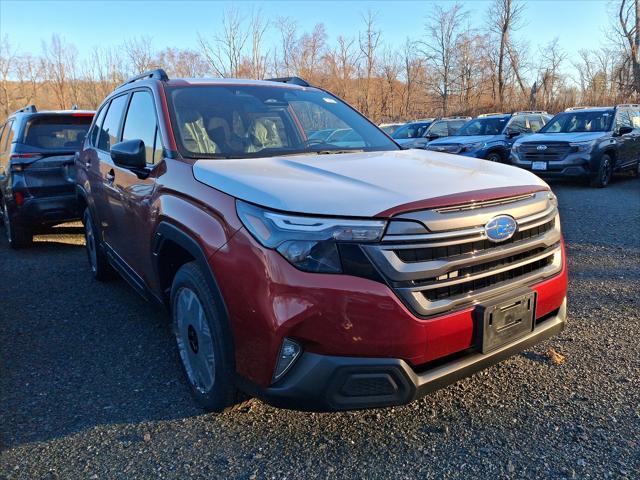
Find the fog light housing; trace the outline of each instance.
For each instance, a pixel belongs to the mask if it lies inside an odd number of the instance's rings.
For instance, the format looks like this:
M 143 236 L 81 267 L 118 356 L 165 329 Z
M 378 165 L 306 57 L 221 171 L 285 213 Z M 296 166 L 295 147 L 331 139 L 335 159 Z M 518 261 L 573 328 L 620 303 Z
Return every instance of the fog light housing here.
M 281 346 L 276 364 L 276 366 L 273 377 L 273 383 L 278 380 L 292 367 L 296 360 L 300 355 L 302 351 L 300 344 L 293 340 L 288 338 L 285 338 Z

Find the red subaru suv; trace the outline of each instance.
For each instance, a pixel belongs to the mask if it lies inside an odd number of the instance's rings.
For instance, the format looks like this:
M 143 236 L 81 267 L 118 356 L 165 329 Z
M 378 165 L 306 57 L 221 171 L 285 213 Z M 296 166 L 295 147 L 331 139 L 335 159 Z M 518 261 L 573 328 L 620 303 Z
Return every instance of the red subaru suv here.
M 556 199 L 544 182 L 526 170 L 476 159 L 422 150 L 404 150 L 362 115 L 330 93 L 294 77 L 269 81 L 170 79 L 158 69 L 133 78 L 116 89 L 101 105 L 83 146 L 77 165 L 77 196 L 84 208 L 87 252 L 94 276 L 101 281 L 117 271 L 143 296 L 166 306 L 171 312 L 180 358 L 194 397 L 208 410 L 221 410 L 235 403 L 240 391 L 280 407 L 319 411 L 388 406 L 406 403 L 501 360 L 561 331 L 565 327 L 567 274 Z M 337 134 L 314 139 L 314 131 L 333 129 Z

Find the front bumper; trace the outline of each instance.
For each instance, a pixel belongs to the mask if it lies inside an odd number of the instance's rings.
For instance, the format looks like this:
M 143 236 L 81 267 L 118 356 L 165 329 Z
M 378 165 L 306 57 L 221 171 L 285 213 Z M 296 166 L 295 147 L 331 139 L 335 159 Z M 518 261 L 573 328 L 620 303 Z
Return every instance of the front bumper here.
M 591 164 L 591 157 L 580 154 L 573 154 L 567 155 L 563 160 L 554 160 L 546 161 L 547 165 L 547 170 L 532 170 L 532 161 L 522 160 L 516 155 L 511 153 L 511 164 L 532 172 L 541 177 L 548 178 L 574 178 L 587 177 L 592 173 Z
M 486 354 L 480 353 L 473 348 L 434 366 L 414 370 L 405 360 L 389 358 L 366 358 L 331 356 L 305 352 L 284 378 L 269 388 L 260 388 L 254 385 L 245 384 L 241 386 L 250 393 L 277 407 L 309 411 L 332 411 L 384 407 L 406 404 L 499 362 L 555 335 L 564 330 L 566 323 L 566 297 L 560 308 L 537 321 L 534 330 L 529 334 Z

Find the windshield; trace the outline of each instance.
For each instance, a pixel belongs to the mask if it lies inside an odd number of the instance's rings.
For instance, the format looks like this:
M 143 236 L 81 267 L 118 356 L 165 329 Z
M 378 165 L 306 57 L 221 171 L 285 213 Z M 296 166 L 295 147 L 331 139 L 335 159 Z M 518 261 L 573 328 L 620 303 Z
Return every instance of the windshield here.
M 92 121 L 93 115 L 91 114 L 77 113 L 79 114 L 65 115 L 35 116 L 29 120 L 25 128 L 24 137 L 24 144 L 43 149 L 66 150 L 77 150 L 79 149 Z
M 614 111 L 608 110 L 606 111 L 577 111 L 560 113 L 550 120 L 540 131 L 542 133 L 559 133 L 602 132 L 610 130 L 614 116 Z
M 185 156 L 199 158 L 243 158 L 299 154 L 338 153 L 353 151 L 369 151 L 398 150 L 398 146 L 362 116 L 340 100 L 325 92 L 313 89 L 243 85 L 203 85 L 201 86 L 175 87 L 168 89 L 175 132 L 180 150 Z
M 507 115 L 502 117 L 494 117 L 478 118 L 471 120 L 460 128 L 456 135 L 461 136 L 467 136 L 498 135 L 502 133 L 508 121 L 509 117 Z
M 392 134 L 392 138 L 397 139 L 403 139 L 418 138 L 422 137 L 425 133 L 427 129 L 431 124 L 431 122 L 421 122 L 415 123 L 408 124 L 398 129 Z

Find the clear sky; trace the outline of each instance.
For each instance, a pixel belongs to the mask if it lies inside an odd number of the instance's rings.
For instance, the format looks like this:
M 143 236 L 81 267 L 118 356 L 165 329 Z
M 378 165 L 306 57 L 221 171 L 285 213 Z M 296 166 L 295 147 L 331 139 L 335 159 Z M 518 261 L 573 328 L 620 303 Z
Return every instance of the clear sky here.
M 446 4 L 452 2 L 416 1 L 274 1 L 252 2 L 180 1 L 153 0 L 147 1 L 66 1 L 0 0 L 0 36 L 8 36 L 13 46 L 22 52 L 40 53 L 41 41 L 57 33 L 76 45 L 82 58 L 94 45 L 120 45 L 125 38 L 143 35 L 152 36 L 155 47 L 197 48 L 197 33 L 213 33 L 219 25 L 224 10 L 233 2 L 241 11 L 250 12 L 252 7 L 261 9 L 267 19 L 273 19 L 279 16 L 289 16 L 296 20 L 301 30 L 309 30 L 318 22 L 324 23 L 331 43 L 338 35 L 355 37 L 361 24 L 361 15 L 369 9 L 378 13 L 377 22 L 385 43 L 394 46 L 401 45 L 407 36 L 418 39 L 424 32 L 424 24 L 437 3 Z M 578 50 L 584 48 L 593 49 L 605 44 L 605 30 L 612 18 L 612 6 L 610 0 L 528 0 L 524 25 L 515 36 L 530 41 L 532 54 L 537 55 L 537 46 L 545 44 L 557 37 L 569 60 L 576 57 Z M 489 1 L 484 0 L 460 1 L 470 14 L 469 19 L 472 26 L 481 26 L 486 17 Z M 267 41 L 276 41 L 273 31 Z

